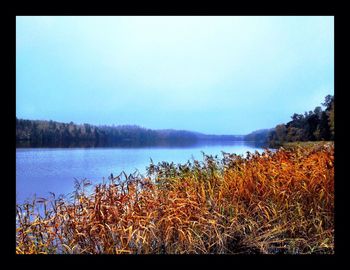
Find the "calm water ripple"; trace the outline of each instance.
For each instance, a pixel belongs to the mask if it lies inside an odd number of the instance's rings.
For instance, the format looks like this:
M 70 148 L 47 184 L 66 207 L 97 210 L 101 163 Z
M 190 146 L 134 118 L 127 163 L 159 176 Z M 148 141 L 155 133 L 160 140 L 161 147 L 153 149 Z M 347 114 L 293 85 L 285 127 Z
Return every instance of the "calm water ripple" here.
M 110 174 L 118 175 L 122 171 L 133 173 L 137 168 L 140 173 L 144 174 L 151 158 L 156 163 L 163 161 L 178 163 L 184 163 L 188 160 L 195 159 L 202 160 L 202 151 L 209 155 L 217 155 L 221 158 L 221 151 L 239 154 L 246 154 L 247 151 L 254 152 L 255 150 L 262 151 L 262 149 L 246 142 L 223 142 L 219 143 L 205 143 L 189 147 L 175 148 L 177 147 L 165 148 L 156 147 L 144 148 L 16 148 L 16 194 L 17 202 L 21 203 L 30 198 L 35 194 L 38 197 L 49 197 L 49 192 L 53 192 L 57 195 L 72 192 L 74 188 L 74 178 L 79 179 L 87 178 L 95 184 L 103 181 L 103 178 L 107 179 Z

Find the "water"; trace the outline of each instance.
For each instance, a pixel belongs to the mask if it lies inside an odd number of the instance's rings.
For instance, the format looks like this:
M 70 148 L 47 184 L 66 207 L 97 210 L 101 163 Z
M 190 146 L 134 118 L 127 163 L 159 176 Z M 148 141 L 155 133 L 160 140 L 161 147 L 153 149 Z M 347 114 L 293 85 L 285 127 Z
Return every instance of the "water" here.
M 196 145 L 185 147 L 154 147 L 132 148 L 16 148 L 16 197 L 17 203 L 22 203 L 27 199 L 31 199 L 35 193 L 37 197 L 49 197 L 49 192 L 53 192 L 57 195 L 62 194 L 66 194 L 74 190 L 74 178 L 80 180 L 86 178 L 90 180 L 94 184 L 102 182 L 104 177 L 106 180 L 111 173 L 115 176 L 122 172 L 133 173 L 137 168 L 141 174 L 145 174 L 151 158 L 155 164 L 162 161 L 178 163 L 184 163 L 188 160 L 195 159 L 202 160 L 202 151 L 209 155 L 217 155 L 221 157 L 221 151 L 239 154 L 244 154 L 248 151 L 252 152 L 257 151 L 261 152 L 263 149 L 247 142 L 203 142 Z

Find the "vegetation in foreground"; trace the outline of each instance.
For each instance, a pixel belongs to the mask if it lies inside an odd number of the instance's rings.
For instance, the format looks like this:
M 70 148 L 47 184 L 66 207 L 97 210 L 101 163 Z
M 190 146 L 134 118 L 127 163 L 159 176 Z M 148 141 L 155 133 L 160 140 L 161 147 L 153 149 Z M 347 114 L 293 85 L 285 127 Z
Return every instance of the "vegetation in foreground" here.
M 293 149 L 299 147 L 312 147 L 314 148 L 321 147 L 324 145 L 328 145 L 330 146 L 334 144 L 334 142 L 332 141 L 301 141 L 303 142 L 297 141 L 299 142 L 286 142 L 282 144 L 282 147 L 285 149 Z
M 126 254 L 190 254 L 261 253 L 265 254 L 288 253 L 296 254 L 315 253 L 334 254 L 334 144 L 312 146 L 297 146 L 291 149 L 278 149 L 275 153 L 267 150 L 262 153 L 248 153 L 246 158 L 239 155 L 224 153 L 222 159 L 205 155 L 202 162 L 195 161 L 180 165 L 166 163 L 150 164 L 148 170 L 149 176 L 127 175 L 111 178 L 109 182 L 94 186 L 94 191 L 89 194 L 83 190 L 90 184 L 86 180 L 79 183 L 72 199 L 57 198 L 49 200 L 41 199 L 22 205 L 17 205 L 16 254 L 53 253 L 72 253 L 95 254 L 99 253 Z M 38 206 L 44 207 L 42 211 L 38 211 Z

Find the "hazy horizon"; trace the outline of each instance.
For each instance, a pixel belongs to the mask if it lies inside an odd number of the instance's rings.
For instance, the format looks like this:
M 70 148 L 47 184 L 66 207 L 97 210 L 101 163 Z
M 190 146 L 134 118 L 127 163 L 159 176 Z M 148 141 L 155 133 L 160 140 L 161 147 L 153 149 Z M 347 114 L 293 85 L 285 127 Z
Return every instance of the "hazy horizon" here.
M 136 126 L 142 128 L 149 129 L 151 128 L 145 127 L 147 126 L 142 126 L 131 124 L 117 125 L 119 124 L 103 125 L 105 124 L 98 125 L 94 125 L 90 123 L 85 122 L 83 123 L 77 123 L 72 121 L 64 122 L 56 121 L 52 119 L 30 119 L 18 118 L 17 116 L 15 117 L 22 120 L 41 121 L 51 121 L 59 123 L 68 123 L 72 122 L 77 125 L 90 124 L 88 125 L 99 126 L 107 126 L 111 127 L 116 126 L 114 127 L 123 126 Z M 169 130 L 184 131 L 188 131 L 196 133 L 202 133 L 195 130 L 173 129 L 175 128 L 163 128 L 161 129 L 151 129 L 153 130 Z M 224 134 L 204 133 L 202 134 L 209 135 L 247 135 L 245 134 Z
M 174 129 L 221 135 L 244 135 L 256 130 L 272 128 L 278 124 L 289 122 L 292 114 L 312 110 L 323 102 L 326 95 L 334 93 L 334 16 L 252 16 L 248 17 L 234 16 L 164 16 L 117 16 L 113 17 L 67 16 L 16 16 L 16 116 L 23 119 L 44 120 L 81 124 L 86 123 L 94 125 L 136 125 L 151 129 Z

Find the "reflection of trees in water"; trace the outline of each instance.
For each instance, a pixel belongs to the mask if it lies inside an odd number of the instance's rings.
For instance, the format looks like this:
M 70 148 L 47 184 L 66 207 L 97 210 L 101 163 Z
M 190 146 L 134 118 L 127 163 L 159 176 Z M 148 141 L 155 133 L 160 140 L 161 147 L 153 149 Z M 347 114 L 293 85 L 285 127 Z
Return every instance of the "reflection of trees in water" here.
M 132 142 L 128 141 L 116 142 L 105 142 L 83 141 L 62 142 L 48 143 L 39 143 L 28 141 L 20 141 L 16 142 L 16 147 L 21 148 L 36 148 L 34 147 L 53 148 L 86 148 L 109 147 L 133 148 L 150 147 L 189 147 L 197 145 L 197 141 L 189 140 L 184 140 L 182 141 L 168 141 L 146 142 Z
M 213 140 L 165 140 L 153 142 L 133 142 L 129 141 L 115 142 L 105 142 L 83 141 L 64 142 L 46 143 L 39 143 L 27 141 L 16 141 L 16 147 L 21 148 L 86 148 L 99 148 L 108 147 L 131 148 L 145 148 L 149 147 L 180 148 L 184 148 L 207 145 L 211 146 L 218 145 L 237 145 L 239 142 L 243 145 L 249 146 L 253 148 L 263 148 L 267 147 L 266 145 L 258 142 L 238 141 L 217 140 L 211 139 Z
M 244 144 L 245 145 L 255 148 L 268 148 L 268 147 L 267 143 L 256 141 L 245 141 Z

